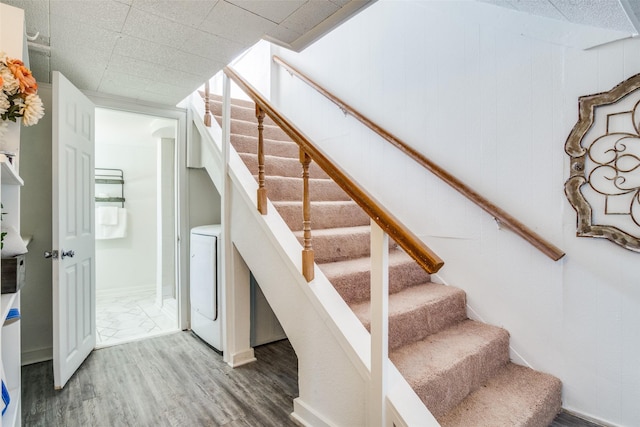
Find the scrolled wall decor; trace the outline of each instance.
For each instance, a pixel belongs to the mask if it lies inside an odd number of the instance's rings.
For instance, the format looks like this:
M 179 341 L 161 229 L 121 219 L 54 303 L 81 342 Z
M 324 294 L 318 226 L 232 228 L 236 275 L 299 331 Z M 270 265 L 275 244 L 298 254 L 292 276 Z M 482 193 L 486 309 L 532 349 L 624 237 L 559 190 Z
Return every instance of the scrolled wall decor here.
M 577 213 L 577 236 L 605 238 L 629 250 L 640 252 L 640 89 L 640 73 L 621 83 L 609 91 L 579 98 L 579 119 L 567 139 L 564 150 L 570 156 L 570 176 L 565 185 L 565 193 L 569 201 Z

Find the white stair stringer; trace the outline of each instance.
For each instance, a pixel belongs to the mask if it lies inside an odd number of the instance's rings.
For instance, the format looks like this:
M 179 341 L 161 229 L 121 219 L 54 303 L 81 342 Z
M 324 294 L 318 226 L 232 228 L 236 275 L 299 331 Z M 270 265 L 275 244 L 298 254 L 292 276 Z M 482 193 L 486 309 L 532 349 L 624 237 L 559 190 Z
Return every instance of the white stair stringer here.
M 315 267 L 315 279 L 308 284 L 301 273 L 301 245 L 272 204 L 268 202 L 268 215 L 261 215 L 256 208 L 257 183 L 232 146 L 229 150 L 229 168 L 231 211 L 230 238 L 235 248 L 258 282 L 266 298 L 277 317 L 298 357 L 299 396 L 294 400 L 294 411 L 290 416 L 302 425 L 315 426 L 342 426 L 369 425 L 369 413 L 378 409 L 370 407 L 370 335 L 319 268 Z M 393 422 L 397 426 L 439 426 L 437 422 L 393 364 L 389 363 L 388 426 Z M 205 127 L 202 120 L 204 110 L 201 99 L 196 97 L 190 104 L 194 123 L 200 134 L 200 160 L 218 190 L 224 189 L 221 130 L 215 120 L 210 128 Z M 234 313 L 227 306 L 223 311 L 227 320 L 229 316 L 249 319 L 249 313 Z M 231 286 L 232 279 L 225 286 Z

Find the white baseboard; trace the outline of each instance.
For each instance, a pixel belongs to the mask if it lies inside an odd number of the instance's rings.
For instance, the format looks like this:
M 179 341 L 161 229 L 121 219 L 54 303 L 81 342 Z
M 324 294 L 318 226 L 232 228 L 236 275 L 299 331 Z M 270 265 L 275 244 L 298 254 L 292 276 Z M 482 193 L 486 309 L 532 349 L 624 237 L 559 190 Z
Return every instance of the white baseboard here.
M 24 366 L 28 365 L 42 362 L 52 360 L 52 356 L 53 348 L 44 348 L 42 349 L 27 351 L 21 353 L 21 365 Z
M 325 418 L 299 398 L 294 398 L 294 412 L 290 414 L 290 418 L 297 424 L 301 426 L 318 427 L 335 427 L 337 426 Z
M 253 347 L 248 349 L 231 355 L 228 364 L 233 368 L 234 368 L 258 361 L 255 357 Z
M 118 287 L 112 288 L 96 289 L 96 295 L 98 298 L 103 297 L 117 296 L 125 294 L 126 295 L 134 294 L 138 292 L 144 292 L 155 291 L 157 285 L 153 284 L 148 285 L 144 285 L 129 287 Z

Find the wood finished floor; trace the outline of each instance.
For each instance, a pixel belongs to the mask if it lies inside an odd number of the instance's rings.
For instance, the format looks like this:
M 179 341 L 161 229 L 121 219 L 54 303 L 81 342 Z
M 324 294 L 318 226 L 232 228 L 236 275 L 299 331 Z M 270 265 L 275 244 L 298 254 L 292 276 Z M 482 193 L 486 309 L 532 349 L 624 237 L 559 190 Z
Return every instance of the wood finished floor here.
M 45 362 L 23 367 L 23 400 L 22 405 L 23 427 L 54 427 L 179 426 L 183 427 L 208 426 L 242 427 L 271 426 L 295 426 L 288 416 L 293 410 L 292 400 L 298 396 L 297 371 L 297 357 L 287 340 L 255 348 L 258 362 L 234 369 L 224 363 L 221 356 L 187 331 L 94 351 L 61 392 L 53 390 L 52 362 Z M 593 424 L 562 412 L 549 427 L 598 427 Z
M 255 348 L 257 362 L 234 369 L 223 363 L 222 357 L 188 332 L 173 334 L 94 351 L 61 391 L 53 390 L 52 362 L 45 362 L 23 367 L 23 399 L 22 406 L 23 426 L 63 427 L 116 426 L 223 426 L 227 427 L 262 426 L 295 426 L 288 416 L 293 410 L 293 399 L 298 396 L 297 371 L 297 359 L 288 341 L 283 341 Z

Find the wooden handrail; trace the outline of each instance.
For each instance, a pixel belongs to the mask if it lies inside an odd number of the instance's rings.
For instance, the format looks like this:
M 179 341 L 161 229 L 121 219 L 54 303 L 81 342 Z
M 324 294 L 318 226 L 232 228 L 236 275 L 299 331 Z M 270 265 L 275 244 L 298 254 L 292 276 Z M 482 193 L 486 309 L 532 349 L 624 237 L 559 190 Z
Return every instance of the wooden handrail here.
M 455 177 L 410 146 L 381 127 L 339 98 L 329 92 L 303 73 L 277 56 L 272 59 L 292 74 L 296 76 L 334 103 L 346 114 L 350 115 L 372 130 L 420 164 L 454 189 L 463 195 L 492 216 L 502 226 L 509 229 L 527 241 L 550 258 L 556 261 L 566 255 L 563 251 L 543 238 L 535 232 L 506 212 L 492 203 Z
M 230 67 L 225 67 L 224 72 L 233 81 L 295 142 L 299 145 L 300 149 L 314 161 L 390 236 L 397 244 L 429 273 L 436 273 L 445 263 L 423 242 L 402 224 L 367 192 L 358 185 L 349 175 L 336 165 L 294 125 L 264 97 L 235 71 Z

